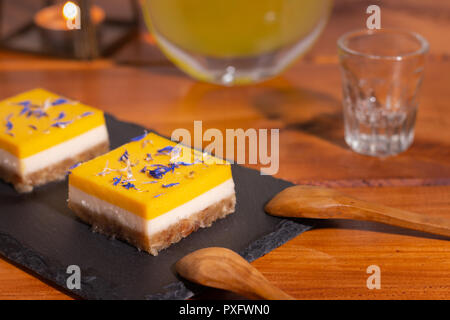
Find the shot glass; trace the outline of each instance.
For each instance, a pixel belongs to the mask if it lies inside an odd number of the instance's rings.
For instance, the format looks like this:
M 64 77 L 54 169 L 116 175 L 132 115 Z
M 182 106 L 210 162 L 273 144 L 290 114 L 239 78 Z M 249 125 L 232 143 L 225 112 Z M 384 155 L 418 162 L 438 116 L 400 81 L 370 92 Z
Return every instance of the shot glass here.
M 384 29 L 379 30 L 368 30 L 349 32 L 338 39 L 338 50 L 342 75 L 345 140 L 352 150 L 362 154 L 383 157 L 394 155 L 404 151 L 411 145 L 414 139 L 414 131 L 418 102 L 418 95 L 423 77 L 424 63 L 429 46 L 426 40 L 421 36 L 413 32 Z

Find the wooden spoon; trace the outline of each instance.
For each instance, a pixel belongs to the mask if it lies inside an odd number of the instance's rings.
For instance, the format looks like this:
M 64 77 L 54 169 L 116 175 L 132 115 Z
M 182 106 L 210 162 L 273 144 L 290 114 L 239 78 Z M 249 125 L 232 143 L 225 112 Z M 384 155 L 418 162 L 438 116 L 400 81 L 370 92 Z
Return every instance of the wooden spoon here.
M 178 261 L 175 266 L 178 273 L 183 277 L 193 282 L 207 286 L 231 291 L 250 298 L 255 299 L 284 300 L 293 300 L 293 298 L 281 290 L 271 284 L 262 274 L 239 255 L 231 250 L 224 248 L 212 247 L 195 251 L 187 255 Z
M 419 214 L 356 199 L 331 189 L 321 187 L 305 186 L 293 186 L 282 191 L 278 194 L 265 206 L 265 210 L 270 214 L 277 216 L 286 217 L 316 218 L 325 219 L 350 219 L 379 222 L 386 224 L 430 233 L 450 237 L 450 219 L 429 216 L 425 214 Z

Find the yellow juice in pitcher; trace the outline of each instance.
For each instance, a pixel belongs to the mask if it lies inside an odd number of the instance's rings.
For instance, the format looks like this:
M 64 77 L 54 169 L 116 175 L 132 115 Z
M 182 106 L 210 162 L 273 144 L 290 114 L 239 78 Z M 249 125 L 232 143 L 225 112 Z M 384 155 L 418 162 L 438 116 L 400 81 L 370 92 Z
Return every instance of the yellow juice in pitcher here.
M 198 69 L 191 56 L 200 57 L 207 59 L 224 60 L 236 59 L 245 60 L 275 53 L 284 48 L 291 47 L 305 39 L 318 28 L 322 28 L 331 8 L 332 0 L 144 0 L 143 8 L 147 23 L 155 36 L 159 44 L 168 56 L 184 69 Z M 306 47 L 296 51 L 306 51 Z

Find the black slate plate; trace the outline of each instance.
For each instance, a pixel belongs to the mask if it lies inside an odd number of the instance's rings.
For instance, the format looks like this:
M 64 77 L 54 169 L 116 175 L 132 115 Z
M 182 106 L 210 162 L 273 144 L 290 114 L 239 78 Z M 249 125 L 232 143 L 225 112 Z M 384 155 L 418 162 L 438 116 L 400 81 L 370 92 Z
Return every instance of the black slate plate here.
M 163 251 L 156 258 L 119 240 L 111 240 L 104 236 L 92 232 L 89 226 L 79 221 L 66 206 L 67 190 L 67 181 L 47 185 L 36 189 L 32 194 L 24 195 L 17 194 L 10 185 L 0 182 L 0 254 L 12 261 L 36 273 L 48 281 L 66 289 L 66 281 L 69 276 L 66 272 L 68 265 L 78 265 L 81 269 L 81 289 L 71 290 L 75 295 L 90 299 L 185 299 L 199 292 L 201 288 L 182 283 L 174 271 L 174 263 L 188 253 L 201 248 L 213 246 L 227 247 L 239 253 L 249 261 L 255 260 L 311 227 L 296 221 L 281 219 L 264 214 L 263 207 L 266 202 L 277 193 L 292 184 L 269 176 L 261 176 L 257 171 L 234 165 L 232 169 L 236 186 L 237 202 L 236 212 L 224 219 L 215 222 L 212 227 L 199 230 L 187 238 Z M 137 125 L 121 122 L 110 116 L 106 117 L 112 148 L 115 148 L 129 141 L 133 137 L 142 134 L 144 129 Z

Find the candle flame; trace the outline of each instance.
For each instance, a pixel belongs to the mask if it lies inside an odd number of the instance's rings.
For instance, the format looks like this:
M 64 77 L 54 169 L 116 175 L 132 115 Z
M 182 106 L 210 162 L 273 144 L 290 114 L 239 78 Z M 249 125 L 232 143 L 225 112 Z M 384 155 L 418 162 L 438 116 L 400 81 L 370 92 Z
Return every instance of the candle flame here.
M 68 20 L 72 20 L 76 18 L 78 14 L 78 6 L 74 3 L 71 1 L 67 1 L 63 7 L 63 16 Z

